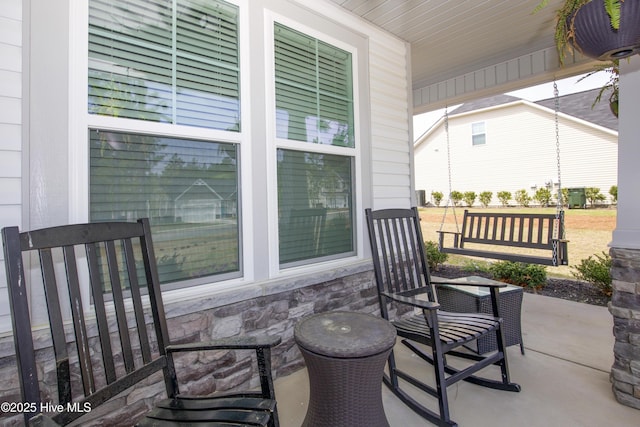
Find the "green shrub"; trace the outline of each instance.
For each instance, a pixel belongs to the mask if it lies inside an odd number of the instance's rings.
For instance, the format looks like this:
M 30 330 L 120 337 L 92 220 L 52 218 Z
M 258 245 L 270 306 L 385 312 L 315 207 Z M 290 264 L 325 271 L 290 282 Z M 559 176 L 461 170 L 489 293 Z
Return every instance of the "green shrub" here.
M 609 193 L 612 197 L 612 199 L 613 203 L 617 203 L 618 193 L 618 189 L 617 185 L 610 186 Z
M 469 260 L 465 260 L 461 268 L 464 271 L 470 273 L 476 273 L 481 272 L 486 273 L 490 273 L 491 265 L 489 262 L 485 261 Z
M 585 189 L 585 195 L 587 199 L 592 207 L 596 205 L 598 202 L 602 202 L 606 198 L 604 194 L 600 193 L 600 189 L 595 187 L 589 187 Z
M 479 196 L 479 200 L 482 205 L 482 206 L 486 208 L 490 203 L 491 202 L 493 193 L 490 191 L 483 191 L 485 192 L 481 192 Z
M 528 287 L 536 290 L 546 286 L 547 276 L 545 267 L 540 265 L 506 261 L 501 261 L 491 264 L 490 271 L 494 279 L 505 282 L 524 287 Z
M 543 188 L 539 188 L 535 193 L 533 198 L 542 206 L 545 207 L 549 205 L 552 197 L 551 191 L 544 187 Z
M 477 197 L 476 193 L 472 191 L 468 191 L 463 194 L 463 199 L 465 203 L 468 207 L 472 207 Z
M 508 203 L 512 196 L 511 192 L 507 191 L 501 191 L 497 193 L 497 196 L 501 203 L 503 207 L 507 207 Z
M 430 270 L 434 271 L 438 270 L 440 265 L 447 261 L 448 257 L 448 254 L 439 251 L 438 244 L 432 241 L 425 241 L 424 243 L 425 253 Z
M 450 194 L 450 196 L 451 200 L 455 206 L 459 206 L 461 201 L 462 201 L 464 196 L 462 192 L 453 190 Z
M 604 295 L 611 296 L 612 292 L 612 280 L 610 270 L 611 270 L 612 262 L 610 255 L 602 251 L 602 256 L 597 254 L 593 255 L 598 259 L 594 259 L 591 255 L 586 259 L 581 260 L 580 264 L 571 266 L 572 274 L 575 278 L 589 282 L 598 288 Z
M 431 195 L 435 205 L 439 207 L 442 201 L 444 196 L 442 192 L 436 191 L 432 191 Z
M 530 197 L 525 189 L 521 189 L 517 191 L 516 192 L 514 198 L 516 202 L 520 205 L 524 207 L 528 207 L 531 200 L 531 197 Z

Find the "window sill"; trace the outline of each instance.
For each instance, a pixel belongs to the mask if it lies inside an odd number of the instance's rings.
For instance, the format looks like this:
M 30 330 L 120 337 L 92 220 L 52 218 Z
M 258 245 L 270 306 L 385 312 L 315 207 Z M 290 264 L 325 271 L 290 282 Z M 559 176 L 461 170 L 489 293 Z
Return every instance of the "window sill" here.
M 175 317 L 198 312 L 231 304 L 311 286 L 354 274 L 373 270 L 370 258 L 335 267 L 312 271 L 308 268 L 299 274 L 289 274 L 273 279 L 263 281 L 247 283 L 240 283 L 236 282 L 227 286 L 223 286 L 219 283 L 204 285 L 190 289 L 189 295 L 185 295 L 185 288 L 170 292 L 164 295 L 165 307 L 167 318 Z

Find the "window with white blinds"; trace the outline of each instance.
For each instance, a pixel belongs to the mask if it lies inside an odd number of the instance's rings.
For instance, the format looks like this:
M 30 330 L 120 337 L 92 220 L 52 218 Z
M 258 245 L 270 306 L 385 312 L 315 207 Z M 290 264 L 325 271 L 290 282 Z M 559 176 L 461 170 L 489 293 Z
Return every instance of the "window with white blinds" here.
M 164 283 L 215 275 L 239 275 L 240 267 L 237 145 L 119 132 L 90 130 L 90 218 L 91 222 L 114 221 L 133 221 L 143 217 L 150 218 L 161 279 Z
M 355 152 L 352 53 L 277 23 L 274 27 L 276 121 L 276 138 L 287 140 L 286 147 L 277 148 L 279 263 L 283 268 L 355 255 L 355 241 L 353 203 L 355 188 L 354 174 Z
M 278 160 L 279 244 L 280 264 L 290 266 L 307 263 L 311 260 L 330 259 L 354 254 L 353 200 L 353 161 L 351 157 L 281 149 L 277 152 Z
M 282 25 L 276 23 L 274 35 L 275 47 L 275 67 L 276 105 L 278 121 L 278 137 L 298 141 L 347 147 L 354 147 L 353 88 L 352 65 L 352 57 L 351 53 Z
M 239 151 L 242 138 L 240 100 L 239 9 L 237 5 L 221 0 L 89 0 L 88 37 L 89 221 L 133 221 L 141 217 L 149 217 L 152 226 L 161 281 L 173 286 L 198 283 L 242 276 L 242 265 Z M 212 134 L 223 135 L 225 142 L 210 139 Z M 185 133 L 185 126 L 189 126 L 189 137 L 176 137 Z M 104 122 L 109 123 L 110 129 L 99 128 Z M 108 122 L 99 116 L 109 116 Z
M 91 0 L 89 4 L 89 113 L 110 116 L 233 131 L 240 130 L 239 76 L 240 72 L 238 41 L 238 6 L 222 1 L 165 0 Z

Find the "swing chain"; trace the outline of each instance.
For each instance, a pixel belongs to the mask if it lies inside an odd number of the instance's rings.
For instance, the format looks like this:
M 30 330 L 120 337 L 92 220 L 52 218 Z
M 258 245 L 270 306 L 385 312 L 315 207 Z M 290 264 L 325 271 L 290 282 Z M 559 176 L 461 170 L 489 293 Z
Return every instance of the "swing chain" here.
M 564 203 L 562 192 L 561 177 L 560 147 L 560 142 L 559 119 L 559 93 L 557 84 L 554 80 L 555 115 L 555 128 L 556 150 L 557 169 L 558 185 L 558 200 L 557 207 L 558 215 Z
M 450 203 L 452 203 L 452 210 L 455 222 L 456 232 L 459 232 L 458 222 L 455 210 L 455 204 L 453 204 L 451 196 L 452 192 L 452 181 L 450 153 L 450 147 L 449 124 L 448 107 L 445 107 L 444 118 L 444 124 L 446 140 L 447 154 L 448 178 L 448 182 L 449 192 L 448 197 L 440 226 L 440 231 L 443 231 L 443 229 L 448 209 Z
M 563 221 L 563 207 L 564 203 L 562 191 L 561 178 L 560 146 L 559 115 L 559 92 L 556 81 L 554 80 L 553 88 L 554 90 L 555 115 L 554 113 L 555 125 L 556 153 L 557 165 L 558 189 L 556 211 L 556 218 L 554 230 L 553 252 L 552 257 L 555 266 L 557 266 L 558 260 L 558 239 L 564 239 L 564 227 L 561 227 L 560 221 Z

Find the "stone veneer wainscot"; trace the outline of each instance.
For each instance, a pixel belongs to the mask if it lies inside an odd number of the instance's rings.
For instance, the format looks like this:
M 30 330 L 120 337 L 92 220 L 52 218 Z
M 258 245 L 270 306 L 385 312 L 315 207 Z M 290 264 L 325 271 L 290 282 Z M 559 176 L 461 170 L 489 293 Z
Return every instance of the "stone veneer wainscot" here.
M 612 277 L 613 293 L 609 309 L 614 319 L 613 333 L 615 337 L 614 352 L 614 363 L 611 370 L 611 380 L 613 384 L 613 391 L 616 398 L 622 404 L 640 409 L 640 250 L 611 248 L 612 267 L 611 272 Z

